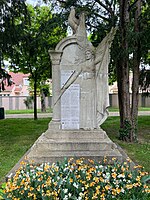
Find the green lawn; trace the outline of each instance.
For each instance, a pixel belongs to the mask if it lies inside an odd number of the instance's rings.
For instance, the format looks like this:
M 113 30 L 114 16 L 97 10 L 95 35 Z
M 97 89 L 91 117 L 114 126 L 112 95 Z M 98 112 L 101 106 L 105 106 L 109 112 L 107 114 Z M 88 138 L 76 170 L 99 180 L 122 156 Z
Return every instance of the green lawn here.
M 34 110 L 32 109 L 26 109 L 24 110 L 5 110 L 5 114 L 27 114 L 34 113 Z M 50 109 L 49 107 L 46 111 L 46 113 L 51 113 L 52 111 L 51 107 Z M 41 110 L 39 109 L 36 110 L 38 111 L 36 112 L 41 113 Z
M 0 180 L 1 182 L 9 171 L 25 153 L 32 145 L 37 138 L 48 128 L 49 119 L 40 119 L 36 120 L 30 119 L 6 119 L 4 120 L 0 120 Z M 106 130 L 110 138 L 121 146 L 134 161 L 144 166 L 146 170 L 150 172 L 150 153 L 149 155 L 150 149 L 150 126 L 149 124 L 150 120 L 150 116 L 139 116 L 139 142 L 134 144 L 129 143 L 129 144 L 118 140 L 119 117 L 109 117 L 106 121 L 102 126 L 103 129 Z
M 108 108 L 109 112 L 119 112 L 119 108 L 111 107 Z M 138 111 L 150 111 L 150 107 L 140 107 L 139 106 Z
M 34 112 L 34 110 L 32 109 L 28 109 L 24 110 L 5 110 L 5 113 L 8 114 L 29 114 Z M 137 110 L 142 111 L 150 111 L 150 107 L 139 107 L 139 109 Z M 119 112 L 119 110 L 120 109 L 111 107 L 107 110 L 109 110 L 109 112 Z M 47 113 L 51 113 L 52 112 L 52 108 L 48 108 L 46 111 Z M 41 113 L 41 110 L 39 109 L 36 111 L 39 113 Z
M 36 120 L 30 119 L 7 119 L 3 120 L 0 120 L 0 180 L 2 180 L 9 171 L 17 162 L 26 152 L 32 145 L 37 138 L 41 135 L 41 133 L 47 130 L 50 119 L 40 119 Z
M 138 119 L 138 124 L 139 122 L 138 129 L 138 142 L 133 144 L 134 143 L 127 143 L 119 140 L 118 137 L 119 136 L 118 132 L 119 128 L 119 117 L 109 117 L 106 121 L 102 126 L 102 128 L 106 131 L 108 135 L 115 143 L 119 144 L 132 160 L 136 163 L 138 163 L 145 167 L 145 170 L 150 172 L 150 122 L 150 116 L 139 116 Z

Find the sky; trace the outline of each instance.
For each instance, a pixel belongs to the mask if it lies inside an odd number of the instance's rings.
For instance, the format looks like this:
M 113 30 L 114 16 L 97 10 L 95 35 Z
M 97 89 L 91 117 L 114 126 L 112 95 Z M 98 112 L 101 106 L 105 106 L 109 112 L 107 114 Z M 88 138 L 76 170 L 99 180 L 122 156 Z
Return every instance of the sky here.
M 33 5 L 37 4 L 37 2 L 41 3 L 43 1 L 41 0 L 26 0 L 26 2 Z
M 47 5 L 43 3 L 43 0 L 26 0 L 26 2 L 33 5 L 34 6 L 38 5 L 36 4 L 41 5 Z

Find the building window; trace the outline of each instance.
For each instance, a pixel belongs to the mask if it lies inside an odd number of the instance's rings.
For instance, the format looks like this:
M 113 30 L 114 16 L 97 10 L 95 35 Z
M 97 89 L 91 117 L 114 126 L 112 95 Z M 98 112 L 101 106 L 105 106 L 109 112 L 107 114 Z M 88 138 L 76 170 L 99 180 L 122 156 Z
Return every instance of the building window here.
M 23 83 L 25 86 L 29 86 L 29 79 L 27 78 L 23 78 Z

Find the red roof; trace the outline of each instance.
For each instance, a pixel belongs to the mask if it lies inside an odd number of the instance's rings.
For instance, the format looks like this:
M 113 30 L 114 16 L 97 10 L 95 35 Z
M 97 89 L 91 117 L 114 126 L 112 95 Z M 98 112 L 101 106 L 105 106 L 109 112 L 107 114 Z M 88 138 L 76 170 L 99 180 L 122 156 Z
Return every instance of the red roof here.
M 5 91 L 12 91 L 12 90 L 14 86 L 14 85 L 19 86 L 19 85 L 23 85 L 23 78 L 25 78 L 29 77 L 29 74 L 18 73 L 10 72 L 8 73 L 10 74 L 12 78 L 10 79 L 12 80 L 14 84 L 10 85 L 12 86 L 7 86 L 6 84 L 5 89 Z

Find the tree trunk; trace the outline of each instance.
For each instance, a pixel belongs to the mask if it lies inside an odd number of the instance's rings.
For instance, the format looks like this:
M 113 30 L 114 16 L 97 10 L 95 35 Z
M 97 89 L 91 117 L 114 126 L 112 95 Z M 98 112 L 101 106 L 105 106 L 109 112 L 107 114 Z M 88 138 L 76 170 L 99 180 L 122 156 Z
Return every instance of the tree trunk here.
M 37 81 L 35 77 L 34 84 L 34 120 L 37 120 Z
M 124 140 L 128 140 L 129 134 L 131 128 L 130 124 L 131 124 L 130 102 L 129 85 L 129 63 L 128 44 L 128 40 L 127 36 L 128 32 L 129 14 L 129 1 L 124 0 L 120 0 L 120 45 L 120 49 L 121 55 L 118 62 L 117 63 L 117 72 L 118 92 L 119 105 L 120 117 L 120 139 Z
M 130 141 L 132 142 L 136 140 L 136 136 L 138 121 L 137 122 L 138 116 L 138 107 L 139 89 L 139 69 L 141 56 L 140 41 L 138 35 L 140 31 L 139 20 L 139 19 L 141 12 L 141 0 L 138 0 L 136 3 L 135 21 L 134 28 L 136 35 L 137 35 L 136 38 L 134 46 L 133 59 L 133 74 L 132 91 L 132 100 L 131 115 L 132 129 L 130 135 Z
M 41 90 L 41 112 L 46 112 L 46 108 L 45 95 L 42 89 Z

